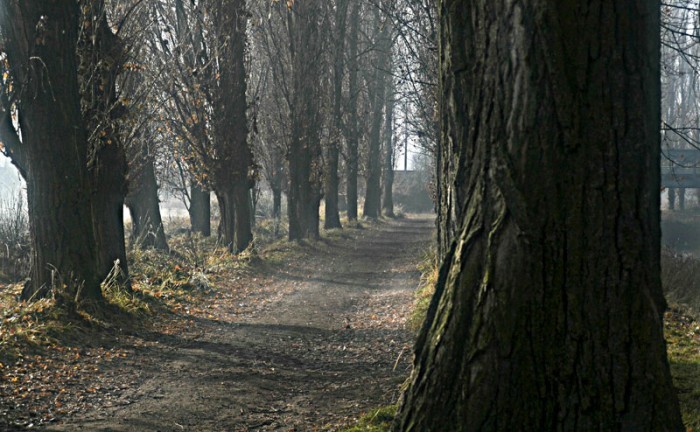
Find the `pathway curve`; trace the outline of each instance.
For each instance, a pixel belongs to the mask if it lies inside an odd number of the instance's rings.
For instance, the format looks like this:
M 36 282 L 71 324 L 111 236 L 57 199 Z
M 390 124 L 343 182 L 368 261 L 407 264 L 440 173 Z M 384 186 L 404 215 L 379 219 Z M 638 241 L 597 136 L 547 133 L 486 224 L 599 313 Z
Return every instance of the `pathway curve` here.
M 50 427 L 55 431 L 302 431 L 331 429 L 374 407 L 396 402 L 399 385 L 406 377 L 410 364 L 412 335 L 404 327 L 419 276 L 415 266 L 432 239 L 433 219 L 426 217 L 413 217 L 384 223 L 372 229 L 348 229 L 306 247 L 302 256 L 268 265 L 260 280 L 243 281 L 265 286 L 259 297 L 247 300 L 258 306 L 250 309 L 243 303 L 211 305 L 213 318 L 199 317 L 191 321 L 191 326 L 178 335 L 152 334 L 150 343 L 134 348 L 133 355 L 111 366 L 108 376 L 122 383 L 116 397 L 104 401 L 99 408 Z

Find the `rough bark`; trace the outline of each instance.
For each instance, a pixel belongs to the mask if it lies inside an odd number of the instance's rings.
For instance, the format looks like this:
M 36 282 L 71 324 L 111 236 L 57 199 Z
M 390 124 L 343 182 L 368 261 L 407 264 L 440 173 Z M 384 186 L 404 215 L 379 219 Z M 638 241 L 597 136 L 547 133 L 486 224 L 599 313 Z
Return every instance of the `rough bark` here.
M 360 22 L 359 17 L 362 2 L 352 1 L 351 5 L 350 24 L 348 42 L 348 108 L 349 118 L 348 123 L 344 129 L 347 149 L 346 170 L 346 186 L 347 216 L 349 221 L 356 221 L 358 217 L 358 173 L 359 151 L 358 110 L 359 83 L 358 70 L 358 39 Z
M 80 12 L 76 2 L 53 2 L 24 0 L 20 2 L 4 2 L 0 10 L 0 16 L 6 51 L 15 83 L 22 83 L 23 92 L 17 103 L 22 140 L 27 168 L 27 196 L 31 230 L 32 262 L 31 282 L 25 286 L 22 298 L 46 296 L 51 286 L 61 281 L 70 284 L 82 284 L 81 296 L 93 298 L 101 297 L 89 195 L 89 179 L 87 169 L 87 135 L 81 114 L 77 67 L 76 48 Z
M 123 208 L 127 189 L 127 163 L 125 151 L 118 133 L 117 121 L 123 108 L 116 97 L 116 80 L 124 58 L 122 43 L 108 26 L 103 1 L 81 2 L 82 22 L 90 25 L 81 25 L 78 47 L 79 69 L 81 92 L 81 108 L 90 138 L 88 144 L 90 157 L 88 163 L 92 189 L 91 193 L 92 217 L 98 260 L 98 272 L 100 279 L 106 278 L 118 264 L 119 273 L 113 273 L 114 281 L 129 287 L 129 274 L 126 255 Z
M 221 219 L 223 239 L 232 253 L 238 253 L 246 249 L 253 239 L 251 219 L 252 209 L 249 191 L 252 187 L 253 158 L 248 139 L 246 88 L 247 89 L 245 62 L 247 14 L 245 0 L 232 0 L 217 4 L 214 14 L 214 20 L 220 46 L 218 58 L 220 91 L 215 93 L 213 102 L 214 116 L 214 144 L 216 157 L 211 168 L 213 179 L 212 186 L 219 201 L 226 209 L 227 217 Z
M 319 8 L 319 0 L 294 3 L 293 9 L 288 15 L 288 29 L 290 36 L 290 50 L 292 58 L 292 80 L 293 92 L 291 106 L 291 115 L 292 119 L 290 143 L 287 155 L 289 170 L 288 215 L 289 221 L 289 240 L 319 237 L 319 210 L 322 183 L 321 154 L 320 138 L 321 132 L 321 117 L 319 104 L 320 94 L 318 79 L 322 70 L 319 60 L 322 54 L 323 46 L 318 22 Z
M 131 168 L 132 180 L 129 185 L 130 189 L 125 201 L 130 213 L 132 221 L 132 232 L 131 236 L 132 244 L 139 248 L 147 248 L 151 247 L 163 251 L 169 251 L 161 216 L 158 193 L 158 187 L 153 160 L 147 153 L 147 149 L 144 149 L 143 159 L 135 161 Z
M 451 171 L 443 171 L 443 193 L 449 194 L 453 213 L 456 234 L 443 263 L 435 295 L 416 345 L 414 371 L 400 406 L 395 431 L 603 430 L 608 431 L 683 431 L 683 427 L 666 357 L 662 320 L 665 304 L 660 287 L 659 170 L 659 2 L 626 0 L 577 2 L 554 0 L 502 3 L 489 1 L 441 0 L 440 64 L 442 151 L 450 155 Z
M 205 237 L 209 237 L 211 234 L 211 213 L 210 192 L 205 191 L 193 178 L 190 187 L 190 205 L 188 210 L 191 224 L 191 231 L 195 233 L 200 233 Z

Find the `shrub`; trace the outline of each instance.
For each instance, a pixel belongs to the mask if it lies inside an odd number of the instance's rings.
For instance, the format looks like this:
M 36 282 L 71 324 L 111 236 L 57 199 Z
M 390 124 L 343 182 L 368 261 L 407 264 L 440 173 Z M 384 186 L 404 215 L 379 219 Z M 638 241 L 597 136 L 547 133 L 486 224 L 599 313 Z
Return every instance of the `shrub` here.
M 29 272 L 30 253 L 29 224 L 25 201 L 22 193 L 18 191 L 17 195 L 11 195 L 0 198 L 0 278 L 4 282 L 16 282 L 26 277 Z

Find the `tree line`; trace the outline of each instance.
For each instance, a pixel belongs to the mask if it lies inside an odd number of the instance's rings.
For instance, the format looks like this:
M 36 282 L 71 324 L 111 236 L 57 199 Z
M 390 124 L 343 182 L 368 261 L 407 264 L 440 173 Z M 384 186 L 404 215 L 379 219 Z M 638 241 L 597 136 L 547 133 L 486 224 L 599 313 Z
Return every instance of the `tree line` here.
M 251 243 L 252 208 L 251 187 L 264 176 L 275 193 L 276 215 L 283 190 L 288 196 L 289 239 L 318 237 L 320 199 L 326 201 L 326 227 L 338 226 L 339 178 L 344 178 L 349 220 L 359 217 L 358 176 L 365 176 L 364 216 L 391 214 L 389 186 L 398 115 L 415 141 L 434 154 L 437 174 L 439 278 L 427 318 L 417 340 L 413 372 L 399 408 L 395 431 L 598 430 L 684 430 L 665 352 L 662 315 L 666 307 L 660 284 L 659 176 L 661 123 L 661 35 L 663 6 L 651 0 L 494 2 L 489 0 L 391 1 L 293 0 L 252 3 L 243 0 L 179 1 L 132 0 L 59 2 L 6 0 L 0 9 L 3 44 L 3 148 L 26 178 L 34 264 L 25 296 L 45 295 L 54 284 L 74 281 L 82 296 L 100 298 L 99 282 L 117 261 L 127 275 L 123 243 L 122 203 L 130 207 L 138 241 L 167 249 L 157 208 L 156 167 L 163 165 L 176 174 L 188 199 L 194 228 L 207 233 L 207 193 L 214 192 L 222 212 L 219 233 L 234 254 Z
M 5 3 L 0 13 L 2 88 L 0 137 L 2 149 L 26 180 L 32 251 L 32 276 L 22 295 L 25 299 L 42 297 L 59 284 L 76 287 L 82 297 L 100 299 L 100 282 L 115 269 L 128 287 L 123 209 L 126 204 L 132 219 L 132 240 L 137 246 L 169 250 L 159 207 L 159 187 L 166 185 L 185 201 L 193 231 L 211 235 L 211 194 L 215 196 L 221 218 L 216 232 L 233 254 L 245 250 L 253 240 L 256 189 L 263 181 L 273 191 L 274 217 L 280 220 L 283 194 L 287 196 L 289 240 L 319 237 L 321 200 L 325 203 L 324 228 L 341 228 L 339 202 L 343 198 L 349 221 L 394 214 L 392 188 L 398 134 L 419 138 L 425 152 L 435 151 L 434 103 L 422 101 L 436 87 L 429 74 L 435 59 L 434 5 L 427 1 L 380 0 L 292 1 L 248 2 L 241 0 L 82 0 L 69 4 L 34 0 Z M 361 179 L 365 179 L 364 196 L 359 196 Z M 425 22 L 434 26 L 426 35 Z

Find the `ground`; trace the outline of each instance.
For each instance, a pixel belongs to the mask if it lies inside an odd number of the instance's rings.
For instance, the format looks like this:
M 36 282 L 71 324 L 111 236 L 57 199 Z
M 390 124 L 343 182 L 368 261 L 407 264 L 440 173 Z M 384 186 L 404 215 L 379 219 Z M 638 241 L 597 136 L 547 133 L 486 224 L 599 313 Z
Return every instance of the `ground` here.
M 203 304 L 181 310 L 147 330 L 118 333 L 109 343 L 86 347 L 63 348 L 63 357 L 76 372 L 68 381 L 41 367 L 42 355 L 22 358 L 24 373 L 4 373 L 5 380 L 25 380 L 32 375 L 24 389 L 31 399 L 43 392 L 43 412 L 28 413 L 7 428 L 35 428 L 54 431 L 186 431 L 288 431 L 335 430 L 375 407 L 395 403 L 410 367 L 413 333 L 405 327 L 420 275 L 416 266 L 432 240 L 434 223 L 431 217 L 416 217 L 384 222 L 369 229 L 349 229 L 332 232 L 326 239 L 300 246 L 283 246 L 256 260 L 249 271 L 235 277 L 225 272 L 211 278 L 214 294 L 204 297 Z M 13 410 L 32 411 L 33 405 L 9 407 L 0 405 L 6 415 Z M 21 400 L 22 393 L 14 393 L 14 400 Z

